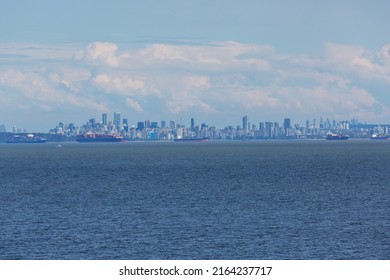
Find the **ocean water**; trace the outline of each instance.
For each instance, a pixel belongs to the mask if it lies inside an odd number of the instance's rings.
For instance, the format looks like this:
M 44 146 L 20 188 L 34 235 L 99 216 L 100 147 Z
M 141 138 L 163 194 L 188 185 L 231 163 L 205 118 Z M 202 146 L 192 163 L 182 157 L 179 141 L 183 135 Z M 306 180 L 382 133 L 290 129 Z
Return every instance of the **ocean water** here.
M 159 142 L 141 143 L 95 144 L 64 143 L 59 149 L 54 143 L 38 144 L 1 144 L 0 150 L 0 259 L 277 259 L 390 259 L 390 143 L 386 141 L 283 141 L 176 143 Z

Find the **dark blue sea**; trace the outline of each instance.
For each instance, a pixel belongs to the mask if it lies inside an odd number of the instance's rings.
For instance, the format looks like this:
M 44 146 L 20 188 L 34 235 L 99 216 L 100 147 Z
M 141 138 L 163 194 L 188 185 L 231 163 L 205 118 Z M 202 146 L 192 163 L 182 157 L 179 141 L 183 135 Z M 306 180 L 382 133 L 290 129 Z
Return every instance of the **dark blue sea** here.
M 60 147 L 53 143 L 39 144 L 0 144 L 0 259 L 201 259 L 390 259 L 390 141 L 357 140 L 339 141 L 314 140 L 308 141 L 209 142 L 205 143 L 171 143 L 165 142 L 94 144 L 65 143 Z

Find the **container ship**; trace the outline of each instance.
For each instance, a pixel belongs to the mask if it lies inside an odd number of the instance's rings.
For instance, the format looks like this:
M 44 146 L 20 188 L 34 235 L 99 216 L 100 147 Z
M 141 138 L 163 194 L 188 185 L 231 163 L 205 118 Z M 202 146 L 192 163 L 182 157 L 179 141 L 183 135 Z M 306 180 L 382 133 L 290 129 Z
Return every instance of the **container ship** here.
M 32 134 L 29 134 L 25 135 L 14 135 L 6 140 L 5 142 L 8 143 L 12 144 L 15 143 L 22 143 L 20 144 L 28 143 L 26 144 L 33 143 L 46 143 L 47 141 L 47 139 L 42 137 L 36 136 Z
M 117 135 L 103 134 L 89 133 L 85 133 L 87 134 L 81 134 L 76 136 L 76 141 L 82 143 L 93 143 L 112 142 L 121 142 L 123 139 L 123 137 Z
M 341 134 L 332 133 L 328 133 L 330 134 L 327 134 L 326 139 L 329 140 L 345 140 L 349 139 L 349 136 Z
M 209 138 L 205 137 L 203 138 L 177 138 L 173 140 L 176 142 L 208 142 L 209 140 Z

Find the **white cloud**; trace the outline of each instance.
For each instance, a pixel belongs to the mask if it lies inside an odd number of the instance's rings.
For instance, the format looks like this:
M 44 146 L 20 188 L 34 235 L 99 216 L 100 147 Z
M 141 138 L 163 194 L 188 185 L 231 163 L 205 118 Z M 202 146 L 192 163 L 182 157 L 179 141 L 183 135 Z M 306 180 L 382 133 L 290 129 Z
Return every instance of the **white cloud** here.
M 269 46 L 264 46 L 240 44 L 235 42 L 226 42 L 224 43 L 216 43 L 208 45 L 195 46 L 177 45 L 171 45 L 155 44 L 140 50 L 138 54 L 143 62 L 152 65 L 165 65 L 173 67 L 179 67 L 184 65 L 187 69 L 200 69 L 213 71 L 233 69 L 237 70 L 241 68 L 254 68 L 260 70 L 266 70 L 269 66 L 268 61 L 264 58 L 274 53 L 274 50 Z
M 347 76 L 347 75 L 351 76 L 355 75 L 360 79 L 383 81 L 384 82 L 390 82 L 390 65 L 389 52 L 390 46 L 388 45 L 384 46 L 381 50 L 376 53 L 367 51 L 361 46 L 331 44 L 327 44 L 325 49 L 326 51 L 326 58 L 329 64 L 328 69 L 332 67 L 341 74 Z
M 158 79 L 154 81 L 156 83 L 156 87 L 160 89 L 158 96 L 161 101 L 166 104 L 168 111 L 173 114 L 185 112 L 190 109 L 211 112 L 216 111 L 205 99 L 208 95 L 208 91 L 211 85 L 210 82 L 209 77 L 205 76 L 187 75 L 176 75 L 172 77 L 166 77 L 163 79 Z
M 390 44 L 383 46 L 380 52 L 380 53 L 382 57 L 385 61 L 385 63 L 390 63 Z
M 131 108 L 137 112 L 143 112 L 143 110 L 141 106 L 138 102 L 134 100 L 129 97 L 128 98 L 127 96 L 126 101 L 127 106 Z
M 55 44 L 49 45 L 25 43 L 0 43 L 0 54 L 5 57 L 7 61 L 14 59 L 27 61 L 48 60 L 68 60 L 72 58 L 75 52 L 79 50 L 80 46 L 73 44 Z
M 107 107 L 83 96 L 75 95 L 59 89 L 57 89 L 56 84 L 62 82 L 58 74 L 51 73 L 48 78 L 33 72 L 24 72 L 16 70 L 7 70 L 9 71 L 0 72 L 0 87 L 5 85 L 8 89 L 7 91 L 13 93 L 8 95 L 10 104 L 17 102 L 25 108 L 30 108 L 37 106 L 46 111 L 54 111 L 59 108 L 70 107 L 74 106 L 84 108 L 93 108 L 97 110 L 107 109 Z
M 231 114 L 251 114 L 259 118 L 305 117 L 319 115 L 345 119 L 359 116 L 368 121 L 387 121 L 389 112 L 390 98 L 386 90 L 390 81 L 390 45 L 383 46 L 379 51 L 369 51 L 361 46 L 326 44 L 322 56 L 295 55 L 279 53 L 271 47 L 231 42 L 211 43 L 207 45 L 177 45 L 155 44 L 137 50 L 121 51 L 116 44 L 105 42 L 94 42 L 76 52 L 73 46 L 50 52 L 50 56 L 43 59 L 44 47 L 37 49 L 18 49 L 16 54 L 24 56 L 15 58 L 16 64 L 8 55 L 0 67 L 0 90 L 2 106 L 13 106 L 18 102 L 21 108 L 35 106 L 54 115 L 57 110 L 70 110 L 77 107 L 92 113 L 117 111 L 130 112 L 146 116 L 153 113 L 173 115 L 180 114 L 206 114 L 211 118 L 220 118 L 219 124 Z M 0 46 L 0 54 L 11 54 L 11 50 Z M 68 54 L 75 53 L 73 58 Z
M 116 53 L 118 48 L 115 44 L 107 42 L 95 42 L 90 44 L 82 51 L 76 52 L 74 56 L 75 60 L 82 60 L 84 59 L 90 62 L 100 62 L 105 64 L 111 67 L 119 67 L 119 58 Z
M 110 76 L 106 74 L 100 74 L 92 79 L 93 84 L 107 92 L 116 93 L 127 96 L 132 96 L 134 91 L 144 90 L 144 82 L 140 80 L 129 77 L 125 75 L 120 75 Z

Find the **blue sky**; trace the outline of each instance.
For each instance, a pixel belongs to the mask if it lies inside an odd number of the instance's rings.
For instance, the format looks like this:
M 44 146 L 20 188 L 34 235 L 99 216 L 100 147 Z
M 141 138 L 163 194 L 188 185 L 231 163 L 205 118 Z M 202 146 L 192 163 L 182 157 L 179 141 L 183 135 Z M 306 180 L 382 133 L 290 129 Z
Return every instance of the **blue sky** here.
M 101 113 L 119 111 L 133 123 L 146 118 L 157 121 L 182 119 L 187 126 L 192 115 L 199 122 L 206 122 L 220 127 L 239 124 L 242 115 L 248 114 L 251 122 L 257 124 L 261 121 L 281 121 L 285 116 L 303 124 L 304 120 L 321 117 L 342 120 L 354 118 L 370 122 L 390 122 L 390 98 L 388 90 L 390 81 L 390 31 L 389 2 L 384 0 L 358 1 L 310 1 L 252 0 L 230 1 L 226 0 L 112 1 L 0 1 L 0 121 L 9 129 L 14 125 L 32 130 L 48 130 L 60 121 L 82 123 L 90 117 L 100 118 Z

